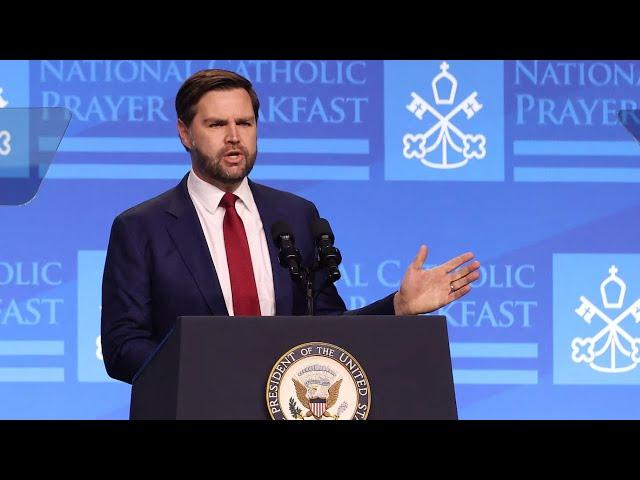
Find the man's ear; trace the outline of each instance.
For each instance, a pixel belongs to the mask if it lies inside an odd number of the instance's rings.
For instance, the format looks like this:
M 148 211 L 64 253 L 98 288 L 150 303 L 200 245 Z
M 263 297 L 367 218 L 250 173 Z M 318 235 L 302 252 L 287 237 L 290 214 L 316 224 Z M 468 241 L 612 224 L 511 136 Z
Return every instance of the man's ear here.
M 188 128 L 182 120 L 178 118 L 177 126 L 180 138 L 182 143 L 185 148 L 189 149 L 193 147 L 193 141 Z

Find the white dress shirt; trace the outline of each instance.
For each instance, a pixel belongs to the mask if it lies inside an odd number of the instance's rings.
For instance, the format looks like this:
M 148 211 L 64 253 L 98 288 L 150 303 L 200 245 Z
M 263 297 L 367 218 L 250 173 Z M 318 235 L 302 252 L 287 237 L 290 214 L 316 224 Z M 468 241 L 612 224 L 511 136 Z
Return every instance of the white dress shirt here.
M 217 274 L 229 315 L 234 315 L 232 295 L 223 231 L 223 222 L 225 211 L 219 204 L 225 192 L 199 178 L 191 168 L 187 183 L 188 191 L 196 209 Z M 233 193 L 239 197 L 235 204 L 236 210 L 242 221 L 246 232 L 260 305 L 261 315 L 266 316 L 275 316 L 275 297 L 270 257 L 266 237 L 259 213 L 246 177 Z

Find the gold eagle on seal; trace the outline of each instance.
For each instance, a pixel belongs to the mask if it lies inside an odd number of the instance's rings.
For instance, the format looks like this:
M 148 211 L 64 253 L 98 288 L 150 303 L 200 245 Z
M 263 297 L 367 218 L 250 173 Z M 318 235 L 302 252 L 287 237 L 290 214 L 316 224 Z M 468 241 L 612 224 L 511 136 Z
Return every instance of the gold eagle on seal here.
M 327 390 L 327 395 L 323 397 L 323 393 L 318 385 L 311 384 L 308 388 L 295 378 L 293 380 L 295 387 L 297 398 L 308 411 L 302 417 L 312 417 L 319 421 L 323 417 L 337 419 L 336 415 L 331 414 L 328 410 L 337 403 L 339 395 L 339 391 L 342 379 L 336 380 Z

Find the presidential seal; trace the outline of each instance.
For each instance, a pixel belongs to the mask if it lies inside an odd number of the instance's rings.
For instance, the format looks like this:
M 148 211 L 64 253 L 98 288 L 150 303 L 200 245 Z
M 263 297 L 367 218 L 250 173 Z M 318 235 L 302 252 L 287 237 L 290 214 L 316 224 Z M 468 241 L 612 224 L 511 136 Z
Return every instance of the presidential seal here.
M 270 373 L 266 390 L 266 403 L 271 418 L 278 420 L 335 420 L 366 419 L 370 410 L 371 389 L 364 370 L 352 355 L 340 347 L 322 342 L 310 342 L 292 348 L 277 361 Z

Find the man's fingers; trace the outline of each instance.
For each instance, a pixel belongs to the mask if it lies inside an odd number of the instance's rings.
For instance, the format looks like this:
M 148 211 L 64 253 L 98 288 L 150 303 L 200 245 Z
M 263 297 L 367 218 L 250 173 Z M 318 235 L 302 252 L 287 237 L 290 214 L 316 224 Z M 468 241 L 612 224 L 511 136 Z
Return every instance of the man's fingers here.
M 480 272 L 476 270 L 467 275 L 457 279 L 450 282 L 451 291 L 454 291 L 480 278 Z
M 443 266 L 448 273 L 454 270 L 459 267 L 463 264 L 473 259 L 475 255 L 471 252 L 467 252 L 454 258 L 450 260 L 443 264 Z
M 451 292 L 449 297 L 449 301 L 451 302 L 457 300 L 471 291 L 471 287 L 469 285 L 465 285 L 465 286 L 457 290 Z
M 416 268 L 421 269 L 423 266 L 428 254 L 428 247 L 425 245 L 421 245 L 419 250 L 411 265 Z
M 474 262 L 464 267 L 454 271 L 449 274 L 452 281 L 460 280 L 466 277 L 471 274 L 476 273 L 478 274 L 474 279 L 468 281 L 473 281 L 479 277 L 479 274 L 478 270 L 480 266 L 480 261 L 474 261 Z

